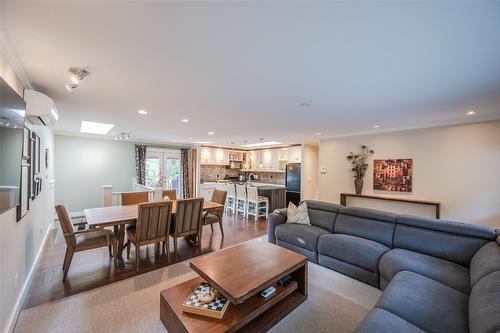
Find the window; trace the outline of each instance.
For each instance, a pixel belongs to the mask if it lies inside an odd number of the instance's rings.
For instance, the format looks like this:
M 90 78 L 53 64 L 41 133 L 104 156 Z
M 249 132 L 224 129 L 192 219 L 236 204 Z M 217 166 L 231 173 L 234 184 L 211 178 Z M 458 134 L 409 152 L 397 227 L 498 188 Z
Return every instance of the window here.
M 145 181 L 147 186 L 155 188 L 158 190 L 175 189 L 178 196 L 182 195 L 181 191 L 180 170 L 180 151 L 176 150 L 162 150 L 153 148 L 147 150 L 146 155 L 145 173 L 146 177 Z

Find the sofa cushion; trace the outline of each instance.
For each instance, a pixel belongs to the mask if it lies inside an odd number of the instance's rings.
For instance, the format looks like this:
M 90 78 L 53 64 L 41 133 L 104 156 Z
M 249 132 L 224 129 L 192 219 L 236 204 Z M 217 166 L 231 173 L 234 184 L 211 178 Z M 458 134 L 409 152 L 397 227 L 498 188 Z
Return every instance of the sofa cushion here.
M 468 266 L 474 254 L 485 244 L 490 240 L 494 240 L 495 234 L 493 229 L 487 227 L 456 222 L 419 217 L 402 215 L 397 217 L 397 221 L 394 234 L 393 247 L 397 248 L 401 248 L 429 255 L 454 262 L 463 265 Z
M 321 228 L 309 225 L 299 224 L 281 224 L 276 227 L 276 237 L 278 242 L 282 240 L 288 243 L 304 248 L 314 251 L 317 249 L 317 244 L 319 236 L 324 234 L 328 234 L 329 232 Z
M 324 255 L 352 264 L 373 272 L 378 273 L 379 259 L 389 248 L 382 244 L 366 239 L 354 236 L 342 234 L 327 234 L 320 236 L 318 243 L 318 253 Z
M 500 271 L 497 271 L 486 276 L 479 280 L 473 288 L 470 297 L 469 310 L 470 333 L 479 333 L 500 332 Z
M 496 242 L 492 241 L 483 246 L 474 256 L 471 261 L 470 268 L 471 285 L 472 287 L 482 278 L 491 273 L 496 271 L 500 271 L 500 245 Z
M 309 261 L 316 263 L 318 263 L 317 252 L 316 250 L 312 250 L 301 247 L 295 245 L 282 240 L 277 240 L 277 245 L 287 249 L 303 255 L 308 258 Z
M 318 201 L 310 200 L 306 200 L 311 225 L 313 225 L 322 228 L 331 232 L 333 232 L 335 222 L 340 209 L 343 206 L 336 204 Z
M 378 308 L 373 308 L 368 314 L 357 328 L 355 332 L 358 333 L 425 333 L 425 332 L 409 322 L 385 310 Z
M 363 282 L 371 285 L 379 289 L 379 276 L 378 274 L 360 267 L 331 257 L 327 255 L 318 254 L 317 258 L 317 262 L 321 265 L 353 278 L 354 278 Z
M 396 274 L 402 271 L 409 271 L 420 274 L 449 286 L 462 292 L 468 294 L 470 291 L 469 269 L 464 266 L 456 264 L 452 262 L 412 251 L 401 249 L 392 249 L 385 253 L 381 258 L 379 267 L 381 276 L 388 281 L 392 280 Z
M 457 333 L 464 332 L 468 332 L 468 301 L 469 297 L 465 294 L 443 284 L 419 274 L 407 271 L 402 271 L 397 274 L 389 284 L 378 301 L 376 307 L 386 310 L 400 317 L 427 332 L 431 333 L 452 332 Z
M 396 217 L 396 214 L 379 211 L 370 209 L 353 207 L 341 208 L 334 227 L 334 232 L 344 234 L 361 237 L 363 238 L 372 240 L 392 248 L 392 240 Z

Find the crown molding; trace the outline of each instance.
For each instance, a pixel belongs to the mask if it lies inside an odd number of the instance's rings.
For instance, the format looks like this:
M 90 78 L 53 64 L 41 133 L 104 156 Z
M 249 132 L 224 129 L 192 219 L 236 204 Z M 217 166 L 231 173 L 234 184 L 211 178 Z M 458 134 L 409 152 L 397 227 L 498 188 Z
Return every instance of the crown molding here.
M 25 88 L 33 90 L 33 87 L 26 74 L 17 54 L 14 50 L 10 45 L 6 36 L 2 28 L 0 26 L 0 53 L 2 53 L 6 60 L 12 68 L 15 73 Z

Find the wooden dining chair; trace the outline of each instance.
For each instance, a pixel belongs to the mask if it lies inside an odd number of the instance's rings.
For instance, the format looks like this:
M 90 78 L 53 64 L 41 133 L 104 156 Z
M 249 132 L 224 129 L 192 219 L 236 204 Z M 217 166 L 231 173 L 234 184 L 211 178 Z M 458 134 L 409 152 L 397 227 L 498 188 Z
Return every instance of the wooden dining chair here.
M 174 238 L 174 251 L 175 259 L 177 260 L 178 251 L 177 246 L 177 238 L 180 237 L 194 236 L 194 237 L 198 236 L 198 245 L 201 246 L 202 224 L 202 218 L 204 198 L 193 198 L 191 199 L 180 199 L 176 201 L 176 208 L 175 219 L 172 226 L 170 235 Z
M 121 205 L 131 205 L 149 202 L 149 192 L 145 191 L 141 192 L 125 192 L 121 193 Z
M 175 200 L 177 199 L 176 190 L 174 189 L 170 190 L 163 190 L 162 194 L 162 198 L 165 199 L 165 197 L 168 197 L 169 200 Z
M 110 256 L 113 256 L 115 268 L 117 265 L 118 243 L 117 239 L 111 230 L 103 229 L 91 229 L 75 231 L 67 210 L 64 205 L 57 205 L 55 208 L 58 218 L 67 246 L 63 266 L 63 281 L 65 281 L 71 264 L 74 253 L 82 251 L 89 250 L 101 247 L 108 247 Z
M 223 239 L 224 235 L 222 219 L 225 208 L 215 211 L 205 213 L 203 219 L 203 225 L 210 225 L 213 234 L 213 223 L 219 223 L 220 228 Z M 211 202 L 218 203 L 224 205 L 226 201 L 227 191 L 214 190 L 211 198 Z
M 127 234 L 129 242 L 127 244 L 127 259 L 129 259 L 131 244 L 134 244 L 136 255 L 136 271 L 139 272 L 140 262 L 140 247 L 151 244 L 158 244 L 162 242 L 166 243 L 168 261 L 170 261 L 169 232 L 171 223 L 172 207 L 172 201 L 158 201 L 160 202 L 145 203 L 139 204 L 138 207 L 137 221 L 134 227 L 127 230 Z

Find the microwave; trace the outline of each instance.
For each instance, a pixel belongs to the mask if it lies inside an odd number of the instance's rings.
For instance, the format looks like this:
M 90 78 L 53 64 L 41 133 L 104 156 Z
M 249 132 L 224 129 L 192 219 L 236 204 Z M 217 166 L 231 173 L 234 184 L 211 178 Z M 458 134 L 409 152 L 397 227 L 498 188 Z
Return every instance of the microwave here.
M 241 169 L 242 163 L 243 162 L 237 161 L 230 161 L 230 163 L 228 167 L 230 169 Z

